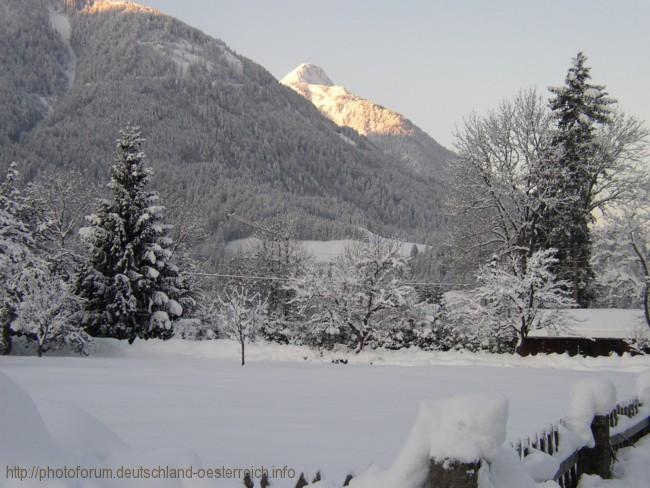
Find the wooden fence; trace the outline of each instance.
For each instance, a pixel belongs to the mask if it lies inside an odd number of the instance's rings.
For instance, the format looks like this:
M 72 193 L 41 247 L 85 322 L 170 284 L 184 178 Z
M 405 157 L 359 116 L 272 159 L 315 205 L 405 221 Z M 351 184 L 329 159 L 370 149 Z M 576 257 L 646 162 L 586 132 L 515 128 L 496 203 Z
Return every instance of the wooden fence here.
M 637 399 L 617 404 L 616 408 L 608 415 L 594 417 L 591 427 L 595 442 L 594 448 L 583 447 L 566 453 L 563 449 L 560 425 L 564 425 L 563 420 L 546 430 L 511 444 L 522 461 L 535 450 L 543 452 L 558 459 L 559 467 L 552 479 L 563 488 L 576 488 L 582 474 L 597 474 L 604 478 L 611 477 L 611 465 L 619 449 L 632 445 L 645 435 L 650 434 L 650 417 L 647 411 L 640 415 L 641 404 Z M 477 484 L 476 474 L 480 465 L 480 461 L 471 465 L 458 464 L 457 469 L 450 469 L 447 464 L 440 474 L 435 470 L 436 464 L 432 462 L 429 478 L 425 487 L 434 487 L 475 488 Z M 323 479 L 319 470 L 311 480 L 302 472 L 298 478 L 294 488 L 304 488 Z M 266 488 L 272 486 L 267 476 L 263 476 L 259 482 L 260 488 Z M 244 480 L 244 487 L 255 488 L 255 483 L 248 475 Z M 342 487 L 348 486 L 354 476 L 350 473 L 342 482 Z M 621 417 L 627 417 L 626 426 L 621 425 Z M 447 478 L 443 480 L 440 476 Z
M 650 417 L 646 414 L 639 416 L 641 404 L 637 399 L 620 403 L 608 416 L 596 416 L 592 422 L 591 429 L 596 445 L 592 448 L 585 447 L 568 453 L 563 453 L 558 461 L 560 466 L 553 478 L 562 488 L 575 488 L 582 474 L 597 474 L 604 478 L 609 478 L 611 474 L 611 465 L 619 448 L 632 445 L 642 437 L 650 432 Z M 513 448 L 517 451 L 522 460 L 530 454 L 533 449 L 538 450 L 555 457 L 560 457 L 561 444 L 562 440 L 560 433 L 559 425 L 552 425 L 550 429 L 513 444 Z M 624 429 L 618 429 L 622 416 L 632 419 Z

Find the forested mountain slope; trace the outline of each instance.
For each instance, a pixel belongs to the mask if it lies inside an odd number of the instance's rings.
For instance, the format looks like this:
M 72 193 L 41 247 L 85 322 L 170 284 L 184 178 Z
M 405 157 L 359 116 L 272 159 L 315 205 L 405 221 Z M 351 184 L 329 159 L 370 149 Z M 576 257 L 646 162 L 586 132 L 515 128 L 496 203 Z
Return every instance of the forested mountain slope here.
M 250 229 L 225 219 L 227 210 L 263 222 L 279 215 L 297 220 L 296 229 L 303 238 L 323 239 L 348 236 L 361 226 L 381 234 L 400 233 L 412 239 L 424 240 L 441 226 L 443 216 L 435 186 L 427 178 L 404 169 L 364 137 L 323 117 L 311 103 L 281 84 L 262 67 L 230 50 L 224 43 L 155 10 L 124 1 L 0 0 L 0 165 L 4 169 L 11 160 L 18 161 L 29 178 L 46 167 L 78 168 L 97 183 L 107 181 L 108 168 L 114 157 L 114 143 L 120 128 L 130 121 L 141 126 L 147 141 L 145 149 L 156 172 L 156 185 L 163 194 L 175 194 L 188 201 L 199 201 L 211 233 L 218 239 L 230 239 L 250 234 Z

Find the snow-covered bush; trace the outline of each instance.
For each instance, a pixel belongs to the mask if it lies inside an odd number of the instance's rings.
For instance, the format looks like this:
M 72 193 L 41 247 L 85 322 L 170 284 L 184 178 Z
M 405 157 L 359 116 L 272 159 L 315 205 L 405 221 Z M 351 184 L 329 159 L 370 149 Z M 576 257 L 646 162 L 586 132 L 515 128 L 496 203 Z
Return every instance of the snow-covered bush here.
M 459 320 L 456 312 L 451 312 L 445 302 L 441 299 L 441 303 L 420 303 L 410 309 L 411 318 L 401 320 L 398 324 L 388 330 L 381 336 L 373 338 L 372 345 L 376 347 L 383 347 L 396 350 L 411 347 L 415 347 L 429 351 L 439 351 L 460 350 L 477 351 L 483 349 L 478 329 L 468 326 Z M 454 306 L 455 311 L 460 310 Z
M 184 319 L 182 318 L 174 322 L 174 336 L 182 339 L 191 340 L 210 340 L 220 338 L 218 326 L 213 322 L 209 322 L 200 318 L 194 318 Z
M 16 283 L 21 295 L 21 300 L 17 308 L 16 317 L 12 324 L 12 328 L 17 335 L 21 335 L 34 340 L 37 345 L 37 353 L 40 357 L 46 352 L 68 346 L 80 354 L 85 354 L 87 345 L 90 338 L 78 325 L 79 304 L 75 296 L 70 293 L 66 284 L 59 278 L 53 275 L 45 268 L 30 267 L 22 271 Z
M 574 301 L 570 298 L 571 286 L 569 282 L 556 280 L 551 268 L 558 263 L 555 248 L 536 252 L 523 263 L 516 259 L 503 265 L 495 261 L 480 269 L 477 278 L 480 286 L 474 291 L 480 312 L 480 319 L 491 330 L 495 337 L 509 338 L 514 334 L 518 341 L 518 348 L 522 347 L 530 331 L 553 326 L 559 326 L 560 315 L 552 313 L 544 313 L 544 309 L 560 309 L 574 306 Z
M 304 327 L 300 327 L 298 323 L 294 323 L 274 317 L 267 317 L 267 319 L 260 328 L 259 333 L 260 337 L 269 342 L 286 345 L 290 344 L 301 345 L 311 345 L 318 346 L 318 344 L 310 344 L 307 339 L 308 333 Z
M 634 329 L 631 336 L 627 340 L 628 343 L 635 352 L 642 354 L 650 353 L 650 329 L 644 324 L 638 324 Z
M 12 336 L 21 336 L 36 342 L 38 354 L 67 345 L 83 353 L 88 337 L 77 327 L 74 318 L 78 310 L 78 303 L 68 291 L 66 283 L 51 270 L 56 267 L 55 259 L 47 253 L 46 232 L 49 224 L 43 213 L 37 190 L 30 186 L 21 189 L 18 184 L 18 173 L 16 164 L 12 164 L 5 179 L 0 186 L 0 355 L 11 352 Z
M 20 296 L 18 292 L 16 280 L 25 266 L 36 259 L 35 252 L 35 242 L 33 234 L 23 217 L 25 213 L 26 202 L 16 184 L 18 174 L 16 164 L 12 163 L 6 176 L 0 185 L 0 330 L 0 354 L 8 354 L 11 349 L 11 322 L 15 319 L 16 309 L 20 302 Z
M 313 269 L 301 277 L 293 280 L 290 285 L 294 296 L 292 302 L 297 308 L 296 319 L 309 325 L 308 341 L 316 343 L 327 343 L 334 338 L 345 341 L 351 337 L 357 353 L 375 338 L 386 336 L 391 329 L 399 325 L 401 320 L 409 318 L 408 310 L 414 306 L 416 299 L 415 288 L 403 284 L 407 264 L 405 259 L 400 253 L 401 242 L 371 236 L 365 241 L 354 244 L 347 248 L 344 256 L 328 269 Z
M 489 316 L 484 311 L 484 307 L 474 290 L 447 294 L 447 302 L 448 312 L 446 328 L 449 332 L 450 340 L 453 344 L 453 349 L 474 351 L 486 351 L 494 353 L 511 353 L 515 351 L 516 337 L 515 331 L 507 327 L 501 327 L 493 322 Z

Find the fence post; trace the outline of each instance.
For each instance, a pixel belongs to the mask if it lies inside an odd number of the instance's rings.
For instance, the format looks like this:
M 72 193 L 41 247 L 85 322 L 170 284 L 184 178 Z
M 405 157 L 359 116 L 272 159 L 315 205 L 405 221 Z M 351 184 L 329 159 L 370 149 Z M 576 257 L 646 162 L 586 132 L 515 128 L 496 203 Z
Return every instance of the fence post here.
M 478 488 L 478 473 L 481 466 L 481 461 L 465 463 L 448 459 L 442 462 L 431 459 L 430 465 L 429 476 L 423 488 Z
M 610 415 L 602 416 L 598 415 L 594 417 L 591 425 L 591 429 L 595 443 L 594 448 L 583 448 L 580 452 L 579 459 L 580 473 L 583 474 L 597 475 L 604 479 L 611 479 L 611 471 L 612 453 L 610 443 Z

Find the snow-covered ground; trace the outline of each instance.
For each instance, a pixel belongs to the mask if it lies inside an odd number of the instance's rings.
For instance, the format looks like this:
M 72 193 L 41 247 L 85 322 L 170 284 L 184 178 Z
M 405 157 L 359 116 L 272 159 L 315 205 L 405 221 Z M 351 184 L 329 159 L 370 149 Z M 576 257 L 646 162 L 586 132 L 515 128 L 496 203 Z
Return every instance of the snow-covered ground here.
M 370 351 L 357 356 L 347 353 L 332 353 L 322 356 L 306 348 L 256 344 L 248 348 L 248 365 L 238 366 L 238 346 L 232 341 L 191 342 L 182 340 L 137 342 L 132 346 L 112 340 L 99 340 L 90 358 L 68 357 L 8 357 L 0 359 L 0 371 L 20 385 L 34 401 L 55 440 L 76 438 L 78 429 L 113 439 L 106 448 L 120 445 L 120 438 L 128 447 L 102 456 L 104 466 L 118 463 L 247 467 L 252 466 L 286 466 L 313 474 L 320 468 L 326 477 L 340 485 L 347 472 L 361 473 L 372 463 L 389 466 L 404 443 L 422 400 L 441 400 L 457 394 L 498 395 L 509 399 L 508 439 L 515 439 L 542 429 L 565 415 L 572 385 L 579 380 L 592 378 L 609 379 L 617 386 L 619 400 L 634 396 L 637 373 L 650 368 L 650 357 L 574 358 L 554 356 L 524 358 L 481 354 Z M 85 422 L 83 413 L 68 413 L 68 405 L 94 416 L 99 422 L 91 428 L 75 426 L 75 418 Z M 38 452 L 43 441 L 27 430 L 23 442 Z M 89 463 L 89 457 L 71 455 L 68 448 L 67 464 Z M 196 484 L 148 484 L 142 481 L 132 486 L 200 486 Z M 347 365 L 331 363 L 335 357 L 351 360 Z M 241 486 L 238 482 L 221 481 L 215 486 Z M 272 485 L 278 488 L 295 484 L 274 480 Z M 0 486 L 5 481 L 0 472 Z M 4 456 L 2 462 L 13 462 Z M 59 486 L 92 486 L 87 484 Z

